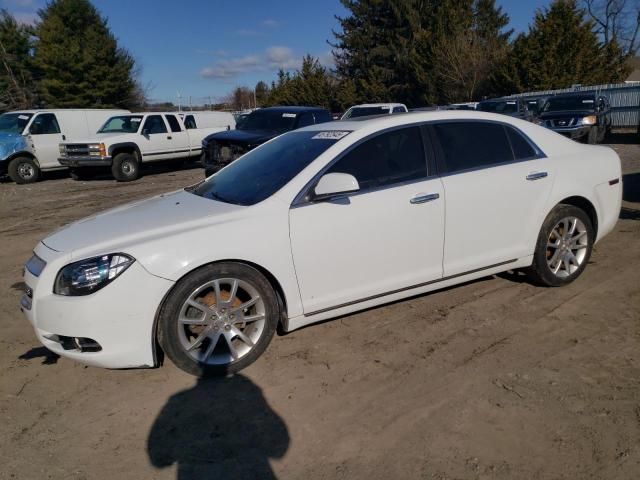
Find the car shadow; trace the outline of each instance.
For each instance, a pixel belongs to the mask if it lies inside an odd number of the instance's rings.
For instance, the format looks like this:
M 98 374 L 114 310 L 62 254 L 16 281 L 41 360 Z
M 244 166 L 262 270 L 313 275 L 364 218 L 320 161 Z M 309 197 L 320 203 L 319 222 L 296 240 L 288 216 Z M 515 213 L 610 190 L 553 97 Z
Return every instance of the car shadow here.
M 608 145 L 627 144 L 639 144 L 639 136 L 638 132 L 634 131 L 623 132 L 611 133 L 606 139 L 604 143 Z
M 148 163 L 143 163 L 141 167 L 140 177 L 168 174 L 189 170 L 199 169 L 203 170 L 202 178 L 204 179 L 204 171 L 201 162 L 195 159 L 182 159 L 184 160 L 159 161 Z M 86 181 L 88 182 L 102 180 L 114 180 L 113 176 L 109 167 L 95 167 L 85 173 L 81 181 Z
M 37 358 L 41 358 L 43 359 L 41 363 L 43 365 L 49 365 L 56 364 L 60 356 L 44 347 L 35 347 L 26 352 L 18 357 L 21 360 L 29 360 Z
M 152 465 L 158 468 L 168 468 L 176 463 L 178 480 L 255 478 L 260 479 L 276 479 L 268 459 L 282 458 L 288 449 L 290 441 L 286 424 L 269 406 L 259 387 L 242 374 L 225 378 L 200 378 L 194 387 L 173 395 L 159 413 L 149 433 L 147 444 L 147 451 Z
M 640 203 L 640 172 L 623 175 L 623 200 L 629 202 Z

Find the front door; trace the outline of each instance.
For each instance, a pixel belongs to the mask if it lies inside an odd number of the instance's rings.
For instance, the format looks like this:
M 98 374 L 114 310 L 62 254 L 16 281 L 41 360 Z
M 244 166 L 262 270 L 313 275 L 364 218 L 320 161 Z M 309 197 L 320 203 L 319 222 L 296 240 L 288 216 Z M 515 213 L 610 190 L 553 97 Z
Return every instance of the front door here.
M 171 136 L 168 131 L 167 126 L 162 115 L 151 115 L 147 116 L 143 125 L 141 133 L 142 138 L 139 144 L 144 161 L 151 161 L 165 159 L 171 156 L 168 152 L 172 150 L 172 141 Z
M 372 136 L 337 160 L 325 173 L 349 173 L 359 181 L 360 192 L 331 201 L 309 202 L 293 207 L 290 211 L 290 235 L 294 262 L 305 314 L 310 314 L 404 289 L 441 278 L 444 231 L 444 193 L 440 179 L 429 176 L 420 127 L 407 127 Z

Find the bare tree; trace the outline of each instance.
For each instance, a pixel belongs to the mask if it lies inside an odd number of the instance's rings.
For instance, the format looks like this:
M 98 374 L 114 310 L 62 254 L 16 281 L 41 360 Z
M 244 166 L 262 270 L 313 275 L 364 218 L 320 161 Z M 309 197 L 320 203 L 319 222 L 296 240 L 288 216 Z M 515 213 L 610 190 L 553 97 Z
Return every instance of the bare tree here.
M 602 36 L 603 40 L 606 45 L 615 42 L 621 47 L 625 55 L 635 55 L 640 45 L 640 39 L 638 38 L 640 27 L 640 0 L 582 0 L 588 15 L 594 22 L 596 26 L 596 31 Z

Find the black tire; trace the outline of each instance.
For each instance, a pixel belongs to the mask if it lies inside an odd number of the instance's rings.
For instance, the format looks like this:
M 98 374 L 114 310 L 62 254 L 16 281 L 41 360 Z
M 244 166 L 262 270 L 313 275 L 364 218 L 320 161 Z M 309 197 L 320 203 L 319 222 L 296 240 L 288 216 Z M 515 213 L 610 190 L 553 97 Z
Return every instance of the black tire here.
M 73 180 L 80 181 L 89 179 L 93 176 L 93 172 L 91 168 L 84 168 L 74 168 L 70 169 L 70 176 Z
M 161 310 L 158 321 L 158 341 L 167 357 L 179 368 L 186 372 L 200 377 L 209 376 L 224 376 L 236 373 L 253 363 L 267 348 L 276 330 L 280 316 L 280 308 L 276 293 L 267 279 L 257 270 L 244 264 L 230 262 L 209 265 L 201 268 L 189 274 L 178 282 L 166 300 Z M 263 302 L 264 310 L 264 321 L 261 334 L 251 349 L 237 360 L 222 364 L 207 364 L 195 359 L 185 351 L 180 339 L 180 328 L 186 328 L 178 320 L 183 304 L 197 288 L 211 281 L 226 278 L 235 278 L 252 285 L 258 293 Z
M 584 270 L 589 261 L 593 247 L 593 243 L 595 238 L 593 226 L 591 220 L 587 214 L 581 209 L 571 205 L 559 204 L 549 213 L 542 226 L 538 238 L 536 246 L 532 266 L 526 271 L 530 279 L 535 283 L 543 286 L 552 287 L 557 287 L 566 285 L 574 281 Z M 563 219 L 571 217 L 580 220 L 586 229 L 585 253 L 577 269 L 566 276 L 560 276 L 554 273 L 549 265 L 552 260 L 555 249 L 548 247 L 548 243 L 552 234 L 552 231 Z
M 596 126 L 592 126 L 588 132 L 587 141 L 588 144 L 597 144 L 598 142 L 598 129 Z
M 8 173 L 11 179 L 17 184 L 27 184 L 37 182 L 40 177 L 41 172 L 39 167 L 35 161 L 28 157 L 18 157 L 11 161 L 8 168 Z
M 126 182 L 133 181 L 139 178 L 140 174 L 140 167 L 138 159 L 134 154 L 128 153 L 121 153 L 116 155 L 113 161 L 111 169 L 113 177 L 120 182 Z

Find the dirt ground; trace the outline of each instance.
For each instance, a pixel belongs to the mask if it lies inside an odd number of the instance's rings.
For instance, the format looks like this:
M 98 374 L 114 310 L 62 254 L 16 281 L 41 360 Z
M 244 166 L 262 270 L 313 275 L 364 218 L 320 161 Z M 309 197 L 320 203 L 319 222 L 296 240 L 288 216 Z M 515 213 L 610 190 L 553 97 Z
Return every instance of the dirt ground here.
M 160 369 L 115 371 L 87 367 L 49 354 L 40 346 L 19 308 L 22 268 L 36 243 L 51 231 L 71 221 L 125 202 L 183 186 L 203 177 L 202 169 L 150 171 L 142 180 L 124 185 L 105 179 L 77 183 L 61 174 L 31 186 L 0 185 L 0 479 L 201 479 L 205 478 L 378 479 L 407 478 L 440 479 L 640 479 L 640 147 L 622 136 L 614 147 L 624 160 L 625 202 L 615 231 L 598 244 L 583 276 L 565 289 L 536 288 L 514 275 L 492 277 L 331 321 L 275 338 L 264 357 L 240 375 L 219 381 L 196 380 L 167 363 Z

